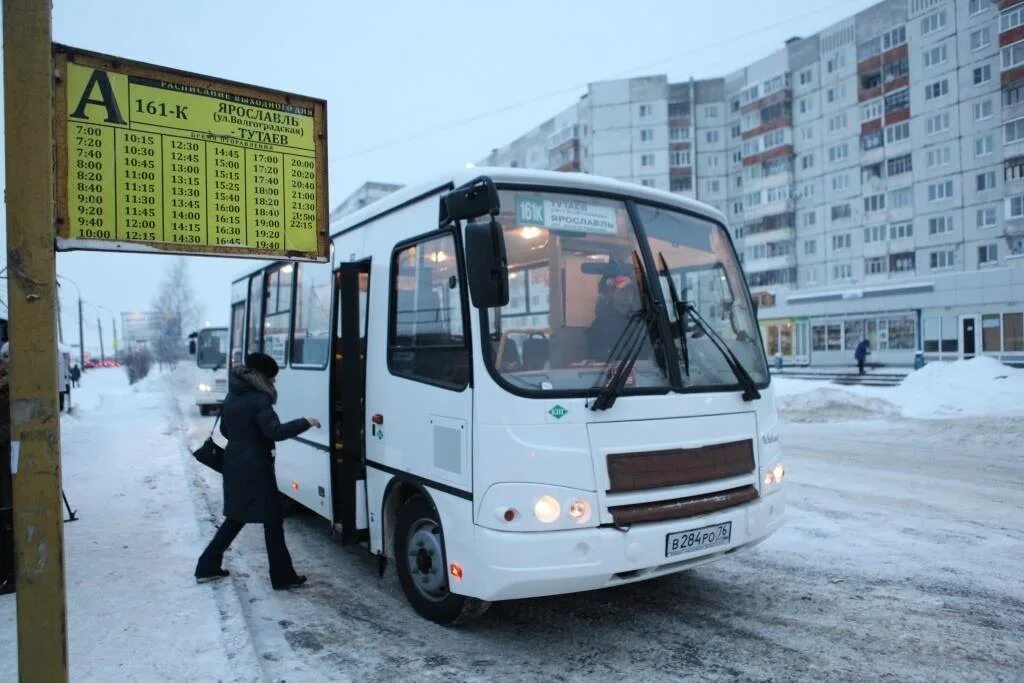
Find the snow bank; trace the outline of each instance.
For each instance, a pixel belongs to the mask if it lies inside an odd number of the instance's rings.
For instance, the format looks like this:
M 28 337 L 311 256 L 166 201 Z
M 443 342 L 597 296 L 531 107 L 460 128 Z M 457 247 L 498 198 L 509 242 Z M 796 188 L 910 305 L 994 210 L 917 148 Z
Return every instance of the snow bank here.
M 898 387 L 849 386 L 841 388 L 823 381 L 811 381 L 776 377 L 772 380 L 779 409 L 789 421 L 831 421 L 875 418 L 900 415 L 904 417 L 923 419 L 944 419 L 954 417 L 991 417 L 1024 416 L 1024 371 L 1006 366 L 992 358 L 978 357 L 973 359 L 943 363 L 936 362 L 910 374 Z

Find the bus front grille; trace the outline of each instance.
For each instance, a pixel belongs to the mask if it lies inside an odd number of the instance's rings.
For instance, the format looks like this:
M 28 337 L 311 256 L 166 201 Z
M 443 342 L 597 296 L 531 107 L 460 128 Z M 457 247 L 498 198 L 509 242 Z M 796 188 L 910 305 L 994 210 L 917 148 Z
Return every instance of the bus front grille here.
M 755 467 L 752 441 L 748 439 L 693 448 L 682 448 L 669 450 L 610 454 L 606 457 L 610 486 L 607 493 L 621 493 L 699 483 L 749 474 Z
M 741 487 L 707 494 L 675 499 L 609 507 L 615 526 L 626 526 L 637 523 L 654 522 L 691 517 L 710 513 L 744 504 L 757 498 L 759 494 L 753 484 Z

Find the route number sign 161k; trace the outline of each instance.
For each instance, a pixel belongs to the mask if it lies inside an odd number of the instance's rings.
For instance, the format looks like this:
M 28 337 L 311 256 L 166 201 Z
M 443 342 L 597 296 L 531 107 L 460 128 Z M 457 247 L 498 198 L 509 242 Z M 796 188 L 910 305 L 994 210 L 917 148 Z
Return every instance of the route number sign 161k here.
M 57 79 L 54 102 L 57 149 L 57 190 L 58 249 L 116 250 L 323 260 L 328 258 L 327 213 L 326 101 L 314 99 L 134 62 L 54 44 Z

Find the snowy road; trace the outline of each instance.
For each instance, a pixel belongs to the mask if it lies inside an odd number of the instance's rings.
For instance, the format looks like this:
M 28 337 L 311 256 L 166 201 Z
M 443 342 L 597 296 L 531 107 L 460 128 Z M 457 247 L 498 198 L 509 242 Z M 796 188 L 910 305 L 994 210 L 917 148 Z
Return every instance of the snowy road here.
M 560 597 L 497 603 L 480 621 L 459 629 L 444 629 L 418 618 L 407 605 L 392 574 L 378 579 L 375 562 L 363 549 L 342 547 L 330 537 L 325 524 L 313 515 L 294 515 L 287 523 L 288 542 L 298 569 L 310 576 L 309 588 L 280 596 L 268 589 L 261 534 L 255 529 L 244 531 L 228 564 L 249 574 L 235 579 L 266 678 L 270 680 L 460 680 L 567 680 L 778 679 L 1021 680 L 1024 676 L 1024 491 L 1024 427 L 1021 422 L 973 420 L 928 422 L 899 419 L 864 423 L 788 424 L 783 435 L 788 454 L 790 516 L 786 527 L 755 551 L 680 575 L 609 590 Z M 211 521 L 219 505 L 218 480 L 197 471 Z M 186 417 L 195 440 L 210 419 Z
M 191 406 L 193 379 L 182 369 L 129 389 L 119 371 L 91 373 L 79 396 L 79 414 L 62 419 L 66 487 L 82 519 L 65 529 L 72 681 L 145 681 L 644 680 L 1024 680 L 1024 418 L 925 421 L 885 415 L 865 422 L 817 422 L 813 419 L 840 419 L 847 409 L 792 411 L 783 431 L 788 477 L 789 517 L 785 527 L 756 550 L 679 575 L 599 592 L 495 604 L 483 618 L 460 629 L 446 629 L 422 620 L 409 609 L 392 573 L 378 579 L 375 560 L 363 549 L 340 546 L 321 519 L 304 513 L 289 517 L 285 529 L 296 567 L 311 579 L 304 589 L 282 593 L 270 590 L 261 531 L 244 529 L 226 559 L 230 580 L 196 587 L 191 577 L 194 559 L 220 519 L 219 476 L 195 464 L 187 452 L 203 440 L 212 423 Z M 0 596 L 0 681 L 15 680 L 14 596 Z

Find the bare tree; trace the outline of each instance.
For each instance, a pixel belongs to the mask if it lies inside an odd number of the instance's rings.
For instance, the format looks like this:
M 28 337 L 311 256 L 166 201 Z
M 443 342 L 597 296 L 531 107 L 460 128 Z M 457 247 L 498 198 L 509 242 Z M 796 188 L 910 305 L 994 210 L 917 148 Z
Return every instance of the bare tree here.
M 165 363 L 173 365 L 184 356 L 186 331 L 197 327 L 201 312 L 201 308 L 191 282 L 187 261 L 180 257 L 173 260 L 167 268 L 156 297 L 153 302 L 153 309 L 157 314 L 160 326 L 153 348 L 154 357 L 161 365 Z

